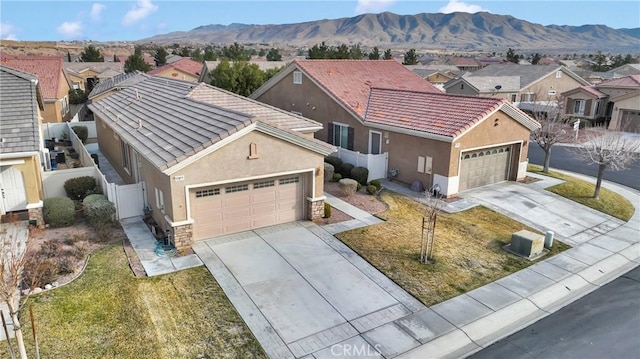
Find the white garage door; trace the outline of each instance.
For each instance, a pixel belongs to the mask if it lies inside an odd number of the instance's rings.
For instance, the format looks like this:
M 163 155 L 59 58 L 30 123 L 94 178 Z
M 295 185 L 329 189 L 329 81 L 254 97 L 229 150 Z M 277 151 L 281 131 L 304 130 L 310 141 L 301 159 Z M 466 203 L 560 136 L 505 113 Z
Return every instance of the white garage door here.
M 301 175 L 295 175 L 282 177 L 263 179 L 247 182 L 234 183 L 217 186 L 195 189 L 190 193 L 193 222 L 194 240 L 209 238 L 302 219 L 304 212 L 303 192 Z
M 508 179 L 510 159 L 510 146 L 504 146 L 500 147 L 490 148 L 462 153 L 460 173 L 459 191 L 467 189 L 486 185 L 503 181 Z

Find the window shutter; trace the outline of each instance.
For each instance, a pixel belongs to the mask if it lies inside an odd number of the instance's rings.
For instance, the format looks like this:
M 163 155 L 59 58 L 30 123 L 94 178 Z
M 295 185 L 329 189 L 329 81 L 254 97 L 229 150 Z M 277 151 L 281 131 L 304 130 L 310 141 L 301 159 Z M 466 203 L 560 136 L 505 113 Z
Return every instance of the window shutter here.
M 331 122 L 327 124 L 328 137 L 327 142 L 333 144 L 334 144 L 334 138 L 333 140 L 334 132 L 334 126 L 332 122 Z
M 354 128 L 350 127 L 348 127 L 347 142 L 347 149 L 349 150 L 353 150 L 354 148 Z

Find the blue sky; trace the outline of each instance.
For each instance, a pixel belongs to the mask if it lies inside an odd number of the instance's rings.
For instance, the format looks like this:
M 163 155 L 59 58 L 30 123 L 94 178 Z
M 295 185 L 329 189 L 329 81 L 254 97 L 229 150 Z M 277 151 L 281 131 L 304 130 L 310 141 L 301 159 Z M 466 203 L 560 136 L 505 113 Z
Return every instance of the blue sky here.
M 89 1 L 13 1 L 1 0 L 0 5 L 0 38 L 5 39 L 53 41 L 78 39 L 99 41 L 112 40 L 137 40 L 161 33 L 176 31 L 185 31 L 201 25 L 238 23 L 259 24 L 289 23 L 354 16 L 361 13 L 389 11 L 400 14 L 408 14 L 462 11 L 469 12 L 486 11 L 497 14 L 508 15 L 535 23 L 565 25 L 602 24 L 615 28 L 631 28 L 640 27 L 640 1 L 579 0 L 549 1 L 542 0 L 528 1 L 511 0 L 507 1 L 457 0 L 443 1 L 421 0 L 390 0 L 326 1 L 316 0 L 278 1 L 274 0 L 252 1 L 245 0 L 225 1 L 176 1 L 146 0 L 124 1 L 109 0 Z

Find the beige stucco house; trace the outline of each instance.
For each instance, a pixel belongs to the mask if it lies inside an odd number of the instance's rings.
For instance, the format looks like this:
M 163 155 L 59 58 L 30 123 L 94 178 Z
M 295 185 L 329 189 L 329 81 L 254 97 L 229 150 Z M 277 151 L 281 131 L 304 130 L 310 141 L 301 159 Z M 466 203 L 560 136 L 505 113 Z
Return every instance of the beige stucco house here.
M 323 179 L 323 157 L 335 151 L 334 147 L 314 138 L 314 133 L 323 127 L 319 123 L 208 85 L 139 74 L 122 75 L 102 83 L 93 90 L 89 107 L 95 115 L 100 150 L 127 183 L 144 182 L 146 202 L 153 218 L 164 231 L 168 231 L 177 248 L 186 248 L 194 241 L 291 221 L 318 218 L 324 214 Z
M 197 82 L 203 65 L 199 62 L 188 58 L 183 58 L 152 70 L 147 73 L 150 75 L 171 78 L 194 82 Z
M 41 162 L 43 152 L 40 126 L 42 118 L 41 113 L 44 107 L 40 90 L 38 78 L 34 75 L 0 65 L 0 132 L 0 190 L 2 194 L 0 198 L 0 215 L 12 212 L 27 211 L 30 219 L 40 226 L 43 225 L 42 209 L 44 197 L 41 176 Z
M 101 81 L 115 76 L 124 72 L 124 62 L 69 62 L 64 63 L 65 69 L 71 83 L 72 89 L 79 89 L 83 91 L 90 92 L 97 83 Z
M 63 66 L 63 60 L 59 57 L 33 56 L 13 56 L 4 54 L 0 54 L 0 64 L 35 75 L 38 79 L 44 105 L 44 111 L 42 112 L 43 122 L 62 122 L 70 120 L 69 92 L 71 85 Z
M 506 180 L 516 180 L 525 177 L 529 134 L 540 125 L 505 100 L 444 94 L 429 83 L 395 61 L 313 60 L 296 60 L 254 93 L 252 98 L 313 119 L 323 124 L 324 129 L 317 132 L 317 136 L 340 148 L 363 154 L 387 154 L 387 176 L 408 184 L 419 180 L 425 188 L 439 187 L 442 194 L 452 196 L 466 189 Z

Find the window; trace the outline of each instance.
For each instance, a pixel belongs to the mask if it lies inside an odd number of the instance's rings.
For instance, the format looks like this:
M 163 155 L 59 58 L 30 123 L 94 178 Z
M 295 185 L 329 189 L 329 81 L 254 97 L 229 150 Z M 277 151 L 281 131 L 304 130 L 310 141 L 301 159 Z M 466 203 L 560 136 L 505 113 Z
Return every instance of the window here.
M 126 172 L 130 174 L 130 152 L 129 147 L 126 143 L 121 140 L 120 142 L 121 146 L 121 150 L 122 164 Z
M 288 178 L 284 178 L 279 180 L 279 185 L 284 185 L 294 183 L 298 183 L 299 181 L 299 177 L 290 177 Z
M 220 189 L 218 188 L 214 188 L 216 189 L 211 189 L 196 191 L 195 196 L 196 194 L 196 198 L 199 198 L 212 196 L 219 195 L 220 193 Z
M 248 188 L 248 184 L 244 184 L 242 185 L 238 185 L 230 186 L 225 188 L 225 193 L 232 193 L 237 192 L 246 191 L 250 188 Z
M 517 100 L 517 94 L 511 94 L 511 102 L 516 102 Z
M 562 72 L 563 71 L 560 70 L 556 71 L 555 76 L 557 78 L 561 78 L 562 76 Z
M 296 84 L 302 84 L 302 73 L 299 71 L 294 71 L 293 74 L 293 83 Z
M 353 128 L 351 128 L 347 125 L 335 123 L 329 124 L 329 140 L 328 142 L 338 147 L 345 148 L 350 150 L 353 149 Z
M 256 189 L 271 187 L 275 186 L 275 181 L 271 180 L 269 181 L 267 181 L 257 182 L 253 184 L 253 188 Z
M 369 136 L 369 154 L 381 154 L 382 152 L 381 148 L 382 140 L 382 133 L 375 131 L 371 131 L 370 129 Z
M 80 89 L 80 82 L 73 82 L 73 89 L 78 90 L 76 89 Z
M 595 115 L 599 115 L 600 111 L 600 109 L 601 105 L 599 100 L 595 102 L 597 103 L 596 104 Z
M 525 93 L 521 95 L 521 102 L 533 102 L 535 98 L 535 94 L 533 93 Z
M 464 88 L 464 84 L 461 84 L 460 87 L 461 90 L 465 89 Z
M 156 206 L 157 208 L 163 212 L 164 212 L 164 203 L 163 192 L 157 188 L 155 188 Z
M 68 98 L 69 97 L 65 96 L 60 100 L 61 104 L 61 114 L 62 116 L 66 115 L 69 111 L 69 105 Z
M 579 99 L 574 101 L 574 109 L 573 113 L 579 115 L 584 115 L 585 109 L 585 105 L 586 101 L 584 100 Z

